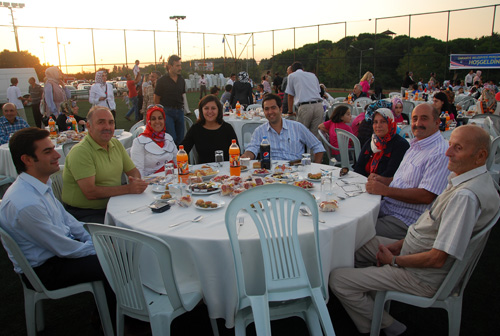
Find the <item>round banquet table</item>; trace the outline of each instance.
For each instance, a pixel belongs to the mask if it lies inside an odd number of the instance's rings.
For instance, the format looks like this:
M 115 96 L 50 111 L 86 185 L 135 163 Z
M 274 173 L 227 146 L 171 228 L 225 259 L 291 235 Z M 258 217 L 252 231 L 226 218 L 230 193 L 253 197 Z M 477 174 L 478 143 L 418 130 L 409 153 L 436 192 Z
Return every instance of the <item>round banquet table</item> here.
M 0 175 L 4 175 L 16 178 L 18 175 L 11 157 L 9 148 L 8 143 L 0 146 Z M 133 134 L 129 132 L 124 132 L 116 138 L 123 144 L 125 148 L 131 147 L 133 140 Z M 64 165 L 65 160 L 65 156 L 62 148 L 62 144 L 58 144 L 55 148 L 57 152 L 61 155 L 59 162 L 60 165 Z
M 225 211 L 232 198 L 218 194 L 199 196 L 193 195 L 193 204 L 187 209 L 174 204 L 168 211 L 161 213 L 154 213 L 148 209 L 131 214 L 129 211 L 152 202 L 157 194 L 153 192 L 154 185 L 150 185 L 144 193 L 137 195 L 124 195 L 111 198 L 108 204 L 105 223 L 149 233 L 164 240 L 169 244 L 173 257 L 175 273 L 181 291 L 188 291 L 194 287 L 200 286 L 211 318 L 225 318 L 227 328 L 234 327 L 234 315 L 237 303 L 236 280 L 232 253 L 224 219 Z M 354 267 L 354 252 L 375 235 L 375 223 L 379 210 L 380 196 L 363 193 L 339 201 L 339 209 L 335 212 L 320 212 L 318 217 L 326 223 L 319 223 L 319 234 L 323 281 L 327 287 L 330 272 L 337 267 Z M 334 181 L 334 193 L 337 195 L 346 194 L 341 186 L 347 183 L 364 189 L 365 177 L 352 172 L 342 179 L 338 179 L 339 169 L 331 166 L 312 164 L 311 172 L 319 172 L 320 168 L 333 171 Z M 245 223 L 241 228 L 239 235 L 240 242 L 252 252 L 248 254 L 255 259 L 260 246 L 258 235 L 247 212 L 241 212 L 240 216 L 245 217 Z M 145 253 L 141 265 L 141 273 L 144 284 L 157 292 L 165 291 L 159 276 L 157 263 L 151 262 L 151 255 Z M 301 222 L 311 221 L 311 217 L 299 216 L 299 232 L 303 251 L 314 251 L 311 230 L 307 231 L 300 226 Z M 222 208 L 214 210 L 201 210 L 193 207 L 198 198 L 226 203 Z M 247 283 L 254 281 L 255 290 L 258 291 L 263 277 L 258 274 L 262 271 L 257 265 L 253 271 L 249 273 Z M 192 219 L 199 215 L 205 216 L 199 223 L 188 222 L 172 228 L 169 225 Z M 321 194 L 320 183 L 314 183 L 313 193 L 318 199 Z M 219 173 L 228 175 L 229 167 L 228 162 L 224 162 Z M 242 177 L 248 176 L 251 172 L 241 172 Z M 303 253 L 307 264 L 307 252 Z M 300 172 L 302 178 L 306 173 Z M 309 229 L 311 225 L 304 225 Z

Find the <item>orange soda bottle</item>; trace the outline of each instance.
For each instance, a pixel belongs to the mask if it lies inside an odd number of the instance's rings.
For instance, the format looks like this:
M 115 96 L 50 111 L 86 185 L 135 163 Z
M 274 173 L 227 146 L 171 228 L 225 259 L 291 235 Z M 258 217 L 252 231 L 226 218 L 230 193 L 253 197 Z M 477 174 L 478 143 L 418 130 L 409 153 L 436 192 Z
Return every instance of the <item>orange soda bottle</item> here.
M 50 135 L 50 137 L 57 137 L 56 123 L 55 122 L 52 117 L 50 117 L 48 123 Z
M 447 131 L 449 130 L 450 120 L 451 119 L 449 115 L 448 111 L 445 112 L 446 123 L 445 130 Z
M 237 116 L 241 116 L 241 105 L 238 100 L 235 106 L 236 110 L 236 114 Z
M 241 171 L 240 162 L 240 149 L 238 145 L 237 144 L 235 139 L 233 139 L 231 144 L 229 148 L 229 155 L 230 175 L 233 176 L 240 176 Z
M 187 183 L 187 182 L 189 175 L 189 169 L 188 156 L 185 150 L 183 145 L 180 145 L 177 154 L 178 179 L 179 184 L 180 183 Z

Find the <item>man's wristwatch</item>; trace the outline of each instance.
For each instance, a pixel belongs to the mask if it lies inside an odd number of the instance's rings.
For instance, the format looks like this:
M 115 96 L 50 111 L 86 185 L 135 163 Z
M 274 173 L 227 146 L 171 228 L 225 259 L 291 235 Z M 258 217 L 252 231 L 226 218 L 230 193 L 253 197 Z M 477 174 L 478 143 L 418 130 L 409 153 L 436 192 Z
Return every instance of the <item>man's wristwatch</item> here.
M 393 256 L 392 259 L 391 263 L 390 265 L 394 267 L 399 267 L 399 266 L 396 262 L 396 260 L 397 256 Z

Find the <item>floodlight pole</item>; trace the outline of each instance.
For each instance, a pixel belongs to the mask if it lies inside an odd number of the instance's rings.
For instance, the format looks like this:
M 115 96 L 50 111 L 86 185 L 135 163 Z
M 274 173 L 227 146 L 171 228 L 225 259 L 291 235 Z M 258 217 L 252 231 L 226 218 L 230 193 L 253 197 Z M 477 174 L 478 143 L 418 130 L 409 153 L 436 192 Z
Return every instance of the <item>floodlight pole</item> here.
M 181 49 L 179 31 L 178 26 L 178 22 L 179 20 L 183 20 L 187 17 L 185 16 L 170 16 L 170 19 L 176 21 L 177 42 L 178 55 L 181 59 Z
M 360 51 L 360 63 L 359 74 L 359 78 L 361 78 L 362 64 L 362 55 L 364 51 L 374 50 L 372 49 L 374 48 L 370 48 L 363 50 L 357 48 L 352 45 L 350 45 L 350 47 L 356 50 Z
M 25 7 L 25 3 L 14 3 L 4 2 L 0 2 L 0 7 L 8 8 L 10 10 L 11 14 L 13 28 L 15 39 L 16 44 L 17 52 L 20 52 L 19 41 L 18 39 L 17 28 L 15 24 L 15 21 L 13 13 L 13 8 L 20 8 L 20 9 Z

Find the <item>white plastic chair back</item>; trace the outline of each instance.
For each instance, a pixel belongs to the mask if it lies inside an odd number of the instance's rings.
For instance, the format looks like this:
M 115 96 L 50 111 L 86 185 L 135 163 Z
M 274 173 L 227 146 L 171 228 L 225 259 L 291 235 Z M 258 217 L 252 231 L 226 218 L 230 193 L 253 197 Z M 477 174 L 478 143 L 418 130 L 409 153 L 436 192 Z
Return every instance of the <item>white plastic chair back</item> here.
M 193 124 L 193 123 L 192 119 L 187 116 L 184 116 L 185 124 L 185 130 L 184 137 L 185 137 L 189 129 Z
M 181 295 L 175 278 L 171 253 L 168 244 L 155 236 L 131 230 L 105 225 L 87 223 L 85 226 L 91 234 L 98 258 L 108 281 L 116 294 L 117 304 L 117 335 L 123 335 L 124 314 L 145 321 L 150 321 L 153 335 L 170 335 L 170 323 L 178 316 L 193 309 L 201 299 L 201 291 L 195 291 Z M 152 251 L 155 257 L 149 262 L 162 261 L 159 269 L 167 295 L 160 294 L 150 290 L 142 284 L 140 268 L 141 254 L 144 250 Z
M 256 128 L 262 125 L 262 123 L 250 122 L 243 124 L 242 129 L 242 137 L 243 143 L 239 145 L 242 147 L 242 152 L 244 152 L 249 144 L 250 144 L 252 136 Z
M 62 199 L 63 179 L 63 173 L 64 165 L 60 165 L 60 170 L 54 173 L 50 176 L 52 182 L 51 187 L 54 195 L 56 199 L 58 199 L 62 204 Z
M 327 291 L 323 282 L 318 233 L 318 207 L 314 198 L 310 193 L 301 188 L 289 185 L 274 184 L 248 190 L 236 196 L 228 206 L 225 216 L 225 221 L 232 249 L 237 279 L 238 301 L 235 323 L 236 327 L 236 335 L 244 334 L 245 326 L 254 319 L 257 335 L 271 335 L 270 320 L 275 316 L 279 318 L 294 316 L 305 318 L 304 313 L 307 314 L 307 321 L 311 334 L 321 334 L 318 318 L 326 335 L 335 335 L 325 302 Z M 265 284 L 262 295 L 251 295 L 247 290 L 245 276 L 245 267 L 250 266 L 253 271 L 255 268 L 244 263 L 237 231 L 237 217 L 241 210 L 246 210 L 252 219 L 247 223 L 257 230 L 260 241 L 260 251 L 262 259 Z M 312 214 L 311 228 L 313 232 L 309 237 L 314 243 L 314 250 L 308 249 L 315 257 L 308 257 L 308 268 L 304 263 L 297 225 L 300 206 L 308 207 Z M 278 312 L 270 302 L 279 303 Z M 303 302 L 304 298 L 309 303 L 304 310 Z M 301 228 L 307 223 L 301 223 Z M 314 288 L 311 281 L 316 283 Z
M 129 131 L 130 133 L 134 133 L 134 132 L 137 128 L 141 126 L 145 126 L 145 124 L 144 120 L 141 120 L 139 121 L 131 127 Z
M 21 278 L 24 295 L 25 312 L 27 333 L 30 336 L 36 336 L 37 332 L 44 330 L 44 317 L 42 307 L 39 301 L 46 299 L 58 299 L 85 292 L 91 292 L 94 296 L 98 309 L 105 335 L 109 336 L 113 336 L 113 329 L 102 281 L 89 282 L 54 290 L 47 290 L 31 266 L 16 242 L 4 229 L 0 227 L 0 234 L 3 245 L 9 255 L 15 259 L 24 274 L 29 281 L 33 289 L 29 289 Z
M 401 137 L 410 139 L 410 140 L 414 138 L 414 134 L 413 133 L 410 125 L 406 125 L 402 127 L 399 134 Z
M 197 120 L 199 119 L 199 109 L 195 109 L 194 112 L 195 115 Z
M 68 142 L 63 144 L 62 148 L 65 158 L 68 155 L 72 147 L 76 145 L 79 142 L 75 142 L 71 141 L 73 142 Z
M 333 161 L 332 158 L 332 150 L 339 150 L 339 148 L 337 148 L 331 145 L 329 139 L 329 134 L 321 130 L 318 130 L 318 133 L 321 139 L 326 150 L 326 154 L 330 165 L 334 165 L 336 161 L 337 160 Z
M 248 111 L 252 109 L 262 108 L 262 104 L 261 103 L 257 103 L 255 104 L 251 104 L 247 106 L 246 111 Z
M 392 97 L 393 98 L 397 96 L 401 97 L 401 92 L 391 92 L 390 94 L 389 92 L 389 97 L 392 101 Z
M 402 113 L 406 114 L 409 118 L 411 124 L 411 118 L 412 112 L 415 107 L 415 103 L 407 100 L 403 100 L 403 109 Z
M 359 139 L 351 133 L 342 129 L 337 128 L 335 131 L 337 135 L 339 150 L 341 158 L 341 166 L 346 167 L 352 170 L 352 166 L 350 162 L 349 155 L 349 145 L 350 139 L 353 143 L 355 160 L 359 157 L 361 150 Z
M 475 105 L 476 104 L 476 100 L 471 96 L 465 96 L 460 100 L 459 105 L 462 106 L 462 110 L 467 111 L 468 111 L 470 107 Z
M 499 135 L 496 130 L 492 120 L 490 116 L 487 116 L 484 121 L 484 129 L 487 130 L 493 140 L 494 139 Z
M 329 120 L 334 109 L 338 106 L 345 106 L 349 108 L 351 112 L 352 115 L 354 115 L 356 110 L 353 105 L 354 104 L 342 103 L 344 102 L 340 102 L 338 103 L 334 103 L 327 109 L 326 114 L 326 116 Z
M 196 146 L 193 146 L 190 151 L 189 154 L 189 164 L 192 165 L 196 165 L 198 162 L 198 154 L 196 148 Z
M 496 187 L 499 192 L 500 190 L 499 182 L 500 172 L 500 136 L 494 139 L 491 144 L 489 155 L 486 163 L 486 167 L 493 179 Z
M 460 327 L 463 294 L 469 279 L 472 274 L 483 251 L 492 228 L 496 223 L 500 216 L 500 209 L 491 221 L 482 229 L 472 237 L 467 247 L 464 257 L 460 260 L 455 260 L 454 264 L 433 297 L 422 297 L 395 291 L 379 291 L 376 295 L 370 335 L 372 336 L 379 335 L 379 333 L 385 301 L 395 300 L 423 308 L 433 307 L 446 309 L 448 313 L 449 335 L 452 336 L 459 335 Z
M 137 138 L 141 133 L 143 133 L 146 127 L 147 126 L 140 126 L 134 130 L 133 135 L 132 134 L 133 139 Z
M 372 99 L 371 99 L 367 97 L 360 97 L 354 101 L 354 105 L 357 107 L 360 107 L 363 111 L 365 107 L 365 106 L 369 105 L 373 102 Z

